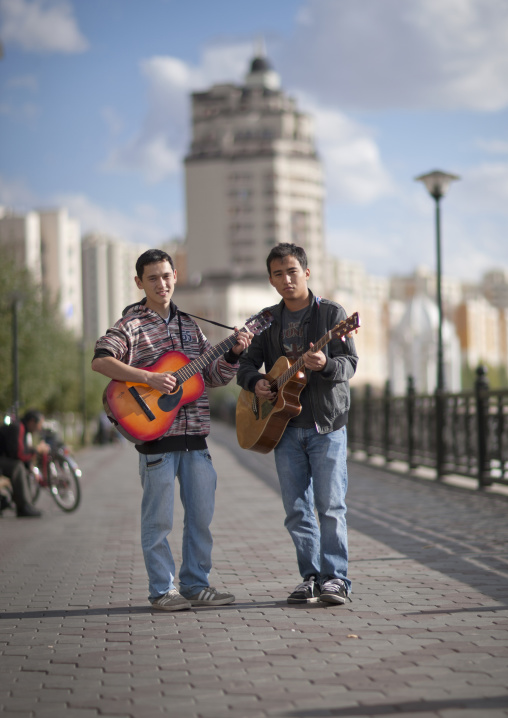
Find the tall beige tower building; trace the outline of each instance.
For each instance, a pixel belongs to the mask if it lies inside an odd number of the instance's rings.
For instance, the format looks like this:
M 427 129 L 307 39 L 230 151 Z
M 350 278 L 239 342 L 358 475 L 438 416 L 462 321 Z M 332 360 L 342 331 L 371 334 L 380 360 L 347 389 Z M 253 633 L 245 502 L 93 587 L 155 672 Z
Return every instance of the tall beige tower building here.
M 312 271 L 312 287 L 316 293 L 322 291 L 324 252 L 323 227 L 323 172 L 316 150 L 311 116 L 297 110 L 296 101 L 281 90 L 279 78 L 265 57 L 255 57 L 243 85 L 219 84 L 206 91 L 192 94 L 192 143 L 185 162 L 187 222 L 188 273 L 190 281 L 198 283 L 201 278 L 208 276 L 266 276 L 266 256 L 273 246 L 282 242 L 295 242 L 306 249 Z

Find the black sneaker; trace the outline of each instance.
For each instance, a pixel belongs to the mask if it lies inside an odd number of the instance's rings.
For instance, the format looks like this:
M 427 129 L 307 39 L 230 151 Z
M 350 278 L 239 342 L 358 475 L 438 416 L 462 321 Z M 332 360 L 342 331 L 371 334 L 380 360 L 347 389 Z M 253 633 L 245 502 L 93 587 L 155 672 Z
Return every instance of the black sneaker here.
M 287 597 L 287 603 L 291 604 L 296 603 L 313 603 L 318 602 L 320 594 L 320 589 L 315 576 L 311 576 L 309 579 L 296 586 L 295 590 Z
M 17 517 L 38 517 L 42 516 L 42 512 L 34 507 L 33 505 L 26 503 L 21 507 L 17 509 Z
M 333 578 L 322 583 L 320 590 L 320 601 L 335 604 L 344 604 L 348 595 L 348 589 L 343 579 Z

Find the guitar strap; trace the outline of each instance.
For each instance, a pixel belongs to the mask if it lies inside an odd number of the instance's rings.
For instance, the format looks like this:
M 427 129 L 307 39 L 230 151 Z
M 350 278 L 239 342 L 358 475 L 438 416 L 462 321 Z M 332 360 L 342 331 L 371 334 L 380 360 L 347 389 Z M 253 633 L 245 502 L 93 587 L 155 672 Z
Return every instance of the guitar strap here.
M 182 314 L 213 324 L 217 326 L 235 331 L 235 328 L 207 319 L 196 316 L 189 313 L 181 310 L 177 308 L 176 310 L 178 315 Z M 132 304 L 127 306 L 122 312 L 122 316 L 124 316 L 128 310 L 138 304 L 145 305 L 146 303 L 146 297 L 143 297 L 141 300 Z M 180 315 L 179 319 L 180 333 L 181 331 Z
M 191 317 L 195 318 L 199 320 L 207 322 L 217 326 L 235 331 L 235 328 L 230 326 L 219 323 L 212 320 L 207 319 L 193 315 L 189 313 L 178 309 L 178 314 L 184 314 Z
M 235 331 L 235 328 L 207 319 L 196 316 L 184 311 L 176 310 L 180 313 L 185 314 L 189 316 L 215 325 L 220 327 L 229 329 Z M 315 300 L 318 307 L 319 307 L 322 299 L 320 296 L 315 296 Z

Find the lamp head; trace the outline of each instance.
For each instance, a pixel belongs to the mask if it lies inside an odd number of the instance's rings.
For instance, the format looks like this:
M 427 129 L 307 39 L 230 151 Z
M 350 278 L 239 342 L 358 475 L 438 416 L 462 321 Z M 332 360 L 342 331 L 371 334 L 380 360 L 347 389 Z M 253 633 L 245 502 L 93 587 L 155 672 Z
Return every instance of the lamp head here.
M 430 195 L 437 200 L 444 196 L 447 192 L 452 181 L 459 180 L 460 176 L 437 170 L 432 171 L 432 172 L 419 176 L 414 179 L 417 181 L 422 181 L 425 185 Z

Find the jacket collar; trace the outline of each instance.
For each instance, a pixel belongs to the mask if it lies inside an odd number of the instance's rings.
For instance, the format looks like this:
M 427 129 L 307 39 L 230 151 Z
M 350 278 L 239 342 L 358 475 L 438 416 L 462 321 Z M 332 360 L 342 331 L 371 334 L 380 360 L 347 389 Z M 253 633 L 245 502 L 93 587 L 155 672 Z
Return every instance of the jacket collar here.
M 282 317 L 282 312 L 284 308 L 285 304 L 283 299 L 278 303 L 280 304 L 273 306 L 272 313 L 279 322 L 280 324 Z M 310 301 L 309 305 L 312 311 L 316 304 L 316 299 L 311 290 L 309 288 Z
M 151 311 L 146 306 L 146 297 L 143 297 L 141 300 L 125 307 L 122 313 L 122 318 L 128 314 L 139 313 L 145 313 Z M 178 310 L 176 304 L 170 299 L 170 303 L 169 322 L 173 319 L 176 314 Z

